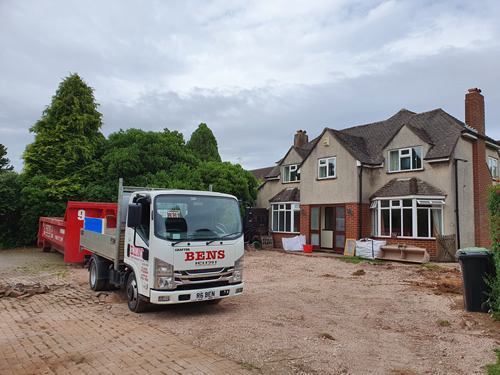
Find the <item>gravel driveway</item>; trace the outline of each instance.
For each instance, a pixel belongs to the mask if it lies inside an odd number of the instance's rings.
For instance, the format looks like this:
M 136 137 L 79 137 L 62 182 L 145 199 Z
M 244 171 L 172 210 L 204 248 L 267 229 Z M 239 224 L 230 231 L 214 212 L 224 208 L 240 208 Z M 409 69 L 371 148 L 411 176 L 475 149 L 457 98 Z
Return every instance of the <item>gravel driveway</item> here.
M 127 332 L 120 326 L 134 322 L 146 332 L 175 335 L 179 341 L 233 364 L 235 371 L 267 374 L 484 374 L 483 365 L 496 363 L 495 348 L 500 348 L 500 323 L 492 322 L 487 314 L 464 311 L 458 264 L 422 265 L 391 262 L 376 265 L 370 262 L 348 263 L 337 257 L 286 253 L 277 251 L 246 252 L 244 273 L 245 291 L 243 295 L 222 301 L 219 305 L 193 304 L 159 307 L 154 305 L 141 315 L 130 313 L 118 290 L 98 294 L 88 289 L 88 274 L 85 269 L 65 266 L 68 274 L 60 276 L 61 282 L 72 285 L 73 298 L 51 291 L 45 296 L 66 300 L 66 309 L 74 314 L 82 313 L 78 306 L 89 305 L 98 314 L 99 324 L 107 325 L 105 331 L 115 342 Z M 42 296 L 34 296 L 17 303 L 21 312 L 30 311 Z M 33 314 L 32 322 L 26 329 L 44 330 L 43 325 Z M 142 349 L 147 348 L 148 343 L 131 341 L 130 346 Z M 39 258 L 59 255 L 40 251 Z M 65 332 L 52 332 L 52 340 Z M 130 367 L 122 366 L 122 373 L 129 373 Z M 0 317 L 4 314 L 0 298 Z M 116 354 L 126 349 L 121 345 Z M 83 361 L 91 361 L 83 353 Z M 219 373 L 210 369 L 203 373 Z

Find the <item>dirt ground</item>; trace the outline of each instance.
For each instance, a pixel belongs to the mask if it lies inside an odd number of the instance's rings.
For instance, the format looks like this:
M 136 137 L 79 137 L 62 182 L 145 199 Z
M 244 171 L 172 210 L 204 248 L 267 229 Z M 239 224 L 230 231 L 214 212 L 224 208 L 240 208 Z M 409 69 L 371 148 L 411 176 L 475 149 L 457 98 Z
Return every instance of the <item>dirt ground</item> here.
M 467 312 L 464 308 L 460 273 L 457 264 L 432 264 L 429 268 L 421 265 L 390 262 L 375 264 L 366 261 L 358 264 L 345 262 L 337 257 L 287 253 L 276 251 L 246 251 L 244 272 L 245 290 L 243 295 L 225 300 L 218 305 L 194 304 L 171 306 L 152 306 L 145 313 L 138 315 L 129 312 L 118 290 L 104 293 L 107 307 L 102 314 L 131 314 L 142 324 L 171 332 L 188 342 L 233 360 L 253 372 L 263 374 L 467 374 L 485 374 L 484 365 L 496 363 L 497 359 L 493 349 L 500 348 L 500 323 L 492 322 L 488 314 Z M 73 267 L 68 277 L 81 288 L 88 288 L 88 271 Z

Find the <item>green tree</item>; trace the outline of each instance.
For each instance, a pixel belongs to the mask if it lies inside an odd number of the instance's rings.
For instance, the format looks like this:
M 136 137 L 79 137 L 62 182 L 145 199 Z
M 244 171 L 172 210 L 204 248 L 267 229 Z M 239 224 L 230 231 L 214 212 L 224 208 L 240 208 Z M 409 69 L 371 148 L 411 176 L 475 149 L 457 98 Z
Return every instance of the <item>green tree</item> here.
M 217 141 L 215 137 L 212 132 L 205 123 L 201 123 L 198 127 L 196 131 L 192 133 L 191 137 L 186 146 L 191 151 L 194 156 L 203 161 L 210 161 L 221 162 L 221 158 L 218 151 L 218 146 Z
M 18 174 L 12 171 L 7 171 L 0 174 L 0 248 L 14 247 L 21 243 L 21 236 L 18 229 L 19 218 L 21 213 L 21 197 L 22 183 Z
M 102 158 L 102 163 L 106 177 L 110 183 L 114 183 L 119 178 L 123 178 L 126 185 L 141 186 L 152 186 L 160 183 L 166 185 L 158 187 L 170 187 L 180 174 L 179 169 L 183 165 L 188 169 L 195 166 L 199 161 L 186 149 L 183 135 L 179 132 L 166 129 L 162 132 L 145 131 L 131 128 L 125 131 L 121 130 L 116 133 L 112 133 L 106 143 L 106 150 Z M 182 176 L 188 178 L 190 176 Z
M 45 108 L 40 119 L 29 129 L 35 136 L 34 142 L 28 145 L 23 155 L 24 163 L 24 171 L 21 176 L 22 184 L 21 198 L 22 210 L 19 222 L 19 231 L 26 244 L 31 244 L 35 241 L 38 228 L 38 220 L 40 216 L 63 216 L 68 200 L 83 200 L 89 189 L 89 185 L 96 183 L 102 178 L 102 170 L 100 159 L 103 150 L 105 138 L 100 131 L 102 125 L 101 114 L 97 110 L 98 105 L 95 101 L 92 88 L 85 83 L 77 74 L 71 74 L 60 83 L 50 105 Z
M 60 84 L 52 100 L 51 105 L 44 110 L 41 118 L 30 128 L 30 132 L 35 134 L 35 141 L 28 145 L 23 155 L 25 176 L 29 179 L 39 175 L 47 176 L 47 191 L 48 196 L 60 201 L 79 198 L 85 185 L 94 180 L 96 176 L 100 176 L 101 171 L 98 159 L 105 139 L 100 130 L 102 126 L 101 113 L 97 111 L 98 105 L 95 101 L 93 89 L 89 86 L 75 73 L 64 79 Z
M 10 161 L 6 156 L 7 154 L 7 148 L 2 144 L 0 144 L 0 173 L 2 173 L 8 171 L 12 171 L 14 167 L 11 165 L 9 165 Z
M 254 176 L 249 172 L 243 169 L 239 164 L 234 165 L 229 162 L 202 162 L 198 168 L 202 181 L 201 190 L 208 190 L 211 184 L 214 191 L 235 195 L 238 199 L 248 202 L 253 206 L 257 197 L 258 187 L 258 183 Z
M 491 314 L 494 319 L 500 321 L 500 185 L 492 185 L 489 190 L 488 201 L 488 209 L 490 213 L 490 231 L 492 243 L 491 249 L 494 259 L 496 271 L 496 275 L 494 275 L 487 281 L 491 289 L 490 296 L 490 302 Z

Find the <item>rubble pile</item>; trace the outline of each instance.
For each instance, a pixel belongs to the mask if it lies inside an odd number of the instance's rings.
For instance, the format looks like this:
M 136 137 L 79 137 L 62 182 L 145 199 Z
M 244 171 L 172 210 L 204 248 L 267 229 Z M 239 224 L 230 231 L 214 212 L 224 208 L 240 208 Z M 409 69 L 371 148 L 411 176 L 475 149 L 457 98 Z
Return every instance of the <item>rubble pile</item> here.
M 21 299 L 32 296 L 36 294 L 42 294 L 46 293 L 50 290 L 49 286 L 45 285 L 41 285 L 40 283 L 30 284 L 19 283 L 14 285 L 0 285 L 0 298 L 9 297 Z

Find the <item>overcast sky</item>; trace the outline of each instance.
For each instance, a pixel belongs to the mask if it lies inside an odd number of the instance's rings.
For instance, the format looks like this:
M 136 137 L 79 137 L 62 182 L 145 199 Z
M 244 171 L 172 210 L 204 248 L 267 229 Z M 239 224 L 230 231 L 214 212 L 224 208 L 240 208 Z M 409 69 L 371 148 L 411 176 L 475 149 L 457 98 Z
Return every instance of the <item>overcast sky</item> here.
M 29 129 L 41 116 L 62 80 L 72 73 L 78 73 L 93 89 L 104 123 L 101 130 L 106 136 L 121 129 L 136 128 L 159 131 L 165 128 L 182 132 L 186 142 L 200 123 L 205 122 L 216 137 L 222 159 L 250 169 L 272 166 L 288 151 L 297 130 L 304 129 L 312 140 L 326 127 L 340 129 L 387 119 L 403 108 L 419 113 L 440 108 L 464 122 L 464 98 L 469 88 L 479 87 L 486 100 L 486 135 L 500 141 L 500 1 L 339 0 L 185 1 L 146 1 L 0 0 L 0 143 L 8 148 L 8 156 L 18 173 L 22 170 L 22 152 L 34 138 Z

